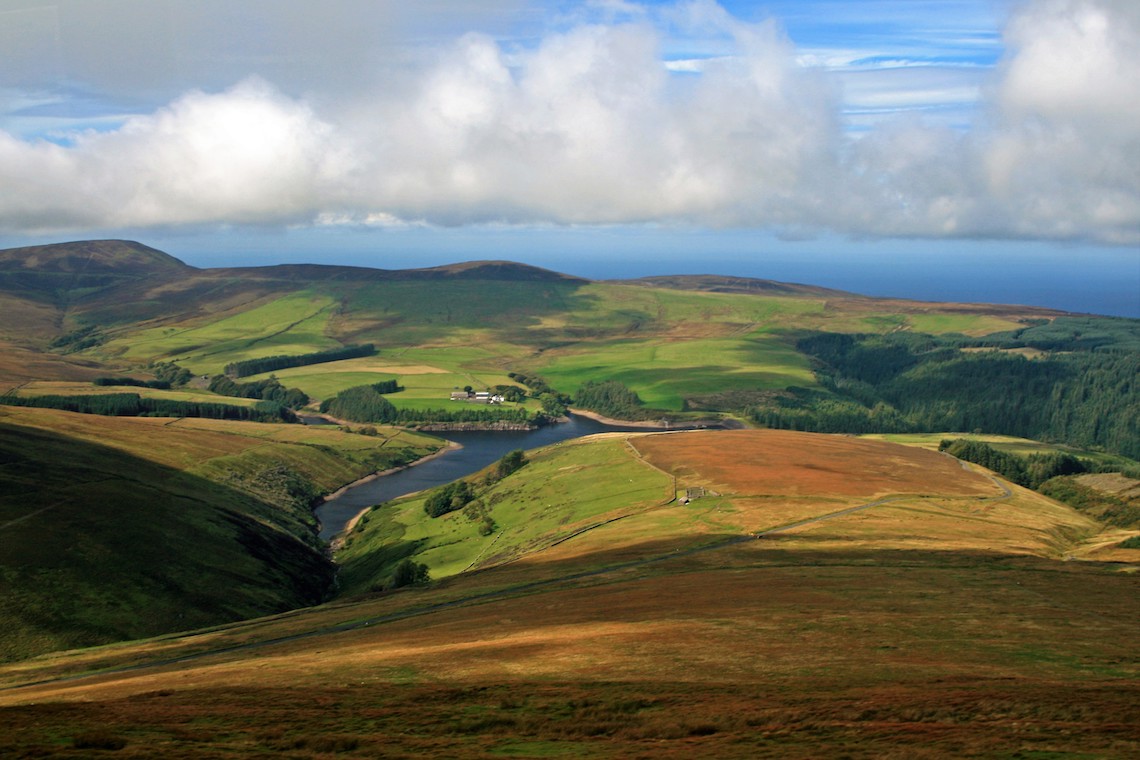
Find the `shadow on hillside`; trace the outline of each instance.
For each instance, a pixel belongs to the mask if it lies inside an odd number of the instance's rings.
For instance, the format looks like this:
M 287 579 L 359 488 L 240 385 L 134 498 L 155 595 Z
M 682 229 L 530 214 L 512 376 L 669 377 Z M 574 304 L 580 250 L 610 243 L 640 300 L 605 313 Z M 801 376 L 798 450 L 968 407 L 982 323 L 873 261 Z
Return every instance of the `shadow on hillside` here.
M 0 660 L 14 660 L 62 648 L 93 645 L 218 624 L 319 603 L 330 585 L 333 569 L 314 537 L 307 536 L 296 517 L 282 514 L 280 508 L 241 491 L 110 448 L 38 429 L 0 422 Z

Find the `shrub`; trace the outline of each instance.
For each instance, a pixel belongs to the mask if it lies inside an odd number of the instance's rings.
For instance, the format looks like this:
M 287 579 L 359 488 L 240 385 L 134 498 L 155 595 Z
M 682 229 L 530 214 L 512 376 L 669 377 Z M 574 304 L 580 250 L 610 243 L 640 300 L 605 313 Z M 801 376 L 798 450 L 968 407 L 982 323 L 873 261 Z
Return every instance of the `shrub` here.
M 411 585 L 426 583 L 431 579 L 427 564 L 417 563 L 410 559 L 404 559 L 395 567 L 390 585 L 393 588 L 399 588 Z

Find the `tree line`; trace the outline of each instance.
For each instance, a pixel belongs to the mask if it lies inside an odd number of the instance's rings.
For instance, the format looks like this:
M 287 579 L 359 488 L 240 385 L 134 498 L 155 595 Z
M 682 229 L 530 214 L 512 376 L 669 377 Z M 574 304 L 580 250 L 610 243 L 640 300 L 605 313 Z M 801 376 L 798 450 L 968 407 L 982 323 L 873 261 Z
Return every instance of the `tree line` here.
M 309 396 L 298 388 L 285 388 L 276 377 L 272 376 L 263 380 L 246 383 L 238 383 L 226 375 L 217 375 L 212 378 L 208 387 L 209 391 L 225 396 L 273 401 L 293 409 L 299 409 L 309 403 Z
M 1100 471 L 1101 467 L 1066 453 L 1033 454 L 1025 457 L 998 450 L 983 442 L 966 439 L 942 440 L 938 449 L 961 459 L 980 465 L 1019 485 L 1035 490 L 1072 507 L 1108 525 L 1125 528 L 1140 528 L 1140 499 L 1126 500 L 1115 495 L 1102 492 L 1081 483 L 1074 476 L 1081 474 Z
M 374 345 L 370 344 L 350 345 L 342 348 L 298 355 L 278 355 L 227 363 L 223 369 L 224 374 L 236 379 L 253 375 L 290 368 L 330 362 L 374 355 L 376 351 Z
M 29 407 L 54 409 L 87 414 L 114 416 L 197 417 L 204 418 L 265 422 L 296 422 L 297 418 L 293 411 L 276 402 L 264 401 L 248 407 L 223 404 L 176 400 L 147 398 L 131 393 L 112 393 L 107 394 L 73 395 L 49 395 L 29 397 L 19 397 L 12 395 L 0 396 L 0 404 Z
M 578 406 L 612 418 L 626 420 L 638 420 L 659 417 L 665 412 L 645 407 L 644 403 L 637 393 L 618 380 L 589 381 L 583 384 L 575 396 L 574 403 Z
M 766 427 L 823 432 L 911 432 L 953 430 L 994 433 L 1065 442 L 1087 448 L 1098 448 L 1140 459 L 1140 353 L 1103 350 L 1050 354 L 1037 358 L 994 351 L 963 353 L 952 339 L 906 333 L 887 335 L 847 335 L 820 333 L 799 340 L 796 348 L 812 357 L 820 389 L 790 388 L 748 411 L 755 422 Z

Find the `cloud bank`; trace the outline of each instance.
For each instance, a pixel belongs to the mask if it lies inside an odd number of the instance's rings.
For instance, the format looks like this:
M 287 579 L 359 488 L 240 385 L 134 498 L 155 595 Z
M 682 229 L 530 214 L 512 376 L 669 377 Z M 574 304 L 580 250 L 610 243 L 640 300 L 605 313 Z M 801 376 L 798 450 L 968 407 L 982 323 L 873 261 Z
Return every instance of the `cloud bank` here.
M 190 91 L 108 130 L 73 133 L 50 142 L 0 130 L 0 231 L 29 232 L 191 225 L 430 224 L 667 224 L 774 229 L 797 235 L 826 230 L 854 235 L 1074 239 L 1121 244 L 1140 244 L 1140 9 L 1130 0 L 1045 0 L 1019 8 L 1005 29 L 1006 54 L 982 94 L 983 117 L 965 132 L 911 118 L 881 123 L 857 135 L 844 128 L 839 80 L 807 65 L 775 20 L 744 24 L 710 1 L 671 7 L 667 20 L 636 6 L 612 6 L 606 23 L 578 23 L 526 45 L 509 44 L 487 34 L 469 33 L 381 64 L 353 53 L 361 74 L 333 89 L 305 91 L 294 81 L 251 76 L 217 91 Z M 678 29 L 721 39 L 724 53 L 701 61 L 667 66 L 662 52 Z

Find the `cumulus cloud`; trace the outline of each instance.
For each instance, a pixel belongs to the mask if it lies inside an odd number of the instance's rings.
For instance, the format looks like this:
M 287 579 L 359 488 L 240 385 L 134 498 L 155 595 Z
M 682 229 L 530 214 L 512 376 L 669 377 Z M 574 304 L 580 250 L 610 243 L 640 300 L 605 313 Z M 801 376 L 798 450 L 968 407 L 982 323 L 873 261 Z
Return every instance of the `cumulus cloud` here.
M 0 228 L 12 231 L 188 224 L 424 223 L 605 224 L 655 222 L 886 235 L 1080 238 L 1122 243 L 1140 241 L 1140 14 L 1128 0 L 1046 0 L 1021 8 L 1007 26 L 1007 54 L 984 93 L 986 120 L 965 133 L 907 118 L 856 136 L 844 131 L 837 79 L 807 65 L 776 22 L 742 23 L 712 2 L 701 0 L 671 8 L 666 22 L 627 3 L 598 3 L 605 23 L 579 23 L 524 46 L 472 32 L 361 76 L 356 88 L 335 98 L 322 98 L 255 77 L 213 93 L 193 91 L 144 116 L 129 117 L 116 130 L 78 133 L 60 144 L 0 132 Z M 723 40 L 720 52 L 691 66 L 666 65 L 661 51 L 677 28 Z
M 201 223 L 255 223 L 308 217 L 321 202 L 325 181 L 333 181 L 337 151 L 332 128 L 318 120 L 306 106 L 279 96 L 265 83 L 253 78 L 219 94 L 190 93 L 152 115 L 131 118 L 117 131 L 81 133 L 67 146 L 45 141 L 27 143 L 0 132 L 0 185 L 9 190 L 0 196 L 0 219 L 27 229 L 169 225 Z

